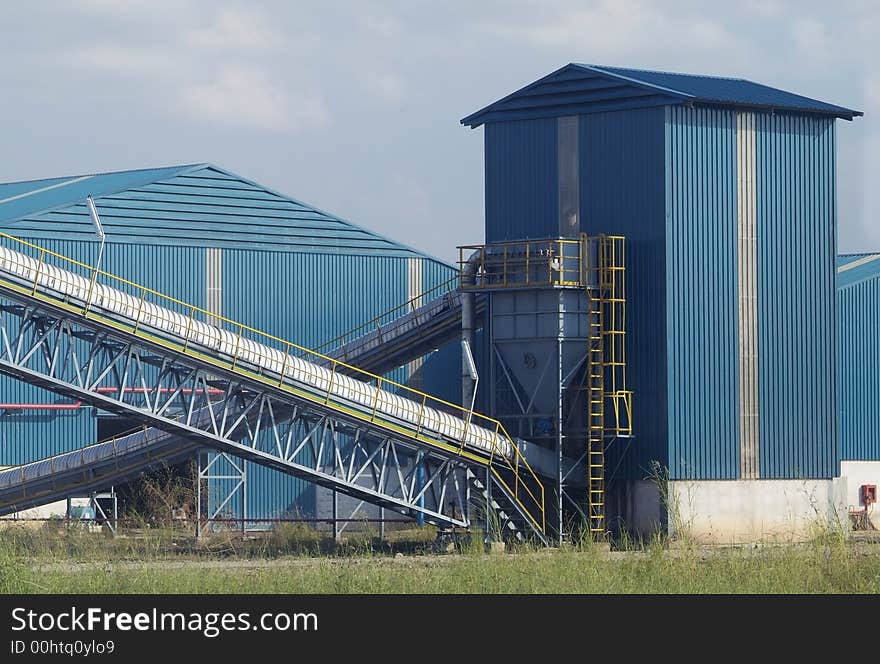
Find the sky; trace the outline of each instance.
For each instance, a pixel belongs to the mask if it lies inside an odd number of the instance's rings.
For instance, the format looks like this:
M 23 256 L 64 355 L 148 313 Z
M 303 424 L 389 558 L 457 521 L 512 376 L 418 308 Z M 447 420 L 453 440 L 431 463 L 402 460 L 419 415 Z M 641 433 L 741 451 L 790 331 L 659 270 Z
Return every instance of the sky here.
M 839 251 L 848 252 L 880 250 L 880 6 L 880 1 L 823 2 L 771 0 L 721 2 L 622 0 L 519 2 L 363 1 L 91 0 L 33 0 L 0 3 L 0 182 L 208 161 L 445 260 L 457 259 L 456 245 L 483 241 L 483 130 L 462 127 L 459 119 L 570 61 L 741 77 L 863 111 L 866 117 L 838 122 Z

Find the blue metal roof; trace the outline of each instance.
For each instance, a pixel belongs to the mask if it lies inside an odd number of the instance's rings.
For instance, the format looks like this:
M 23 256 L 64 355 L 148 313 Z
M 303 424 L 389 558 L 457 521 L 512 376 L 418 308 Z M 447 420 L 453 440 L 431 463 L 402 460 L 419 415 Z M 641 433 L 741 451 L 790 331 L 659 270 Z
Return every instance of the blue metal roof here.
M 836 260 L 837 270 L 837 288 L 845 287 L 866 280 L 880 277 L 880 253 L 858 253 L 838 255 Z
M 691 104 L 732 106 L 774 111 L 828 115 L 849 120 L 864 113 L 742 79 L 707 76 L 571 63 L 558 70 L 462 119 L 461 123 L 474 128 L 487 122 L 580 114 L 663 105 Z
M 162 168 L 126 171 L 0 184 L 0 224 L 8 233 L 36 238 L 94 239 L 94 231 L 85 202 L 86 195 L 92 194 L 109 242 L 188 245 L 349 254 L 376 254 L 418 257 L 424 254 L 310 205 L 276 192 L 240 176 L 210 164 L 194 164 Z

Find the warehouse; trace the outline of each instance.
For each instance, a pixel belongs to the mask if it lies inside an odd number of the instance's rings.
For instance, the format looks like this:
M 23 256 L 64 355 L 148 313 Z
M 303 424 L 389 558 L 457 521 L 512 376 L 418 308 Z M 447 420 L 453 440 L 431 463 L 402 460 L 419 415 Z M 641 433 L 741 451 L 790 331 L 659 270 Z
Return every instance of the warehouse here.
M 174 167 L 66 177 L 0 185 L 0 221 L 5 232 L 94 266 L 100 247 L 84 199 L 92 195 L 107 237 L 102 269 L 195 305 L 302 344 L 318 347 L 447 280 L 456 272 L 438 260 L 208 163 Z M 131 422 L 4 376 L 0 382 L 0 466 L 12 466 L 81 447 L 133 426 Z M 240 518 L 244 508 L 254 527 L 263 519 L 315 516 L 316 496 L 312 485 L 251 464 L 239 464 L 246 483 L 215 478 L 213 494 L 222 502 L 221 494 L 239 488 L 218 516 Z M 422 379 L 423 373 L 432 371 L 432 363 L 415 362 L 393 374 L 400 380 Z M 455 388 L 455 370 L 451 380 L 430 379 L 436 389 Z M 230 475 L 231 465 L 214 464 L 213 476 Z
M 838 434 L 841 456 L 841 475 L 847 478 L 846 504 L 853 511 L 868 510 L 869 516 L 874 512 L 876 488 L 880 483 L 880 338 L 880 253 L 840 255 L 837 262 L 837 298 Z

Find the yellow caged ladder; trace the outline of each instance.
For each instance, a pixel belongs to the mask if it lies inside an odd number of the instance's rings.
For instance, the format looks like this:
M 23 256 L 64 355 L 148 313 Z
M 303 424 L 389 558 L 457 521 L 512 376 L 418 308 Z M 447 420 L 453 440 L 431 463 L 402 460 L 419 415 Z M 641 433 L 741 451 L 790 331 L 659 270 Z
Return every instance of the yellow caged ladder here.
M 589 280 L 594 286 L 587 286 L 588 310 L 590 328 L 588 366 L 587 495 L 590 532 L 595 539 L 604 539 L 606 530 L 605 517 L 605 455 L 606 439 L 632 435 L 632 392 L 626 389 L 625 326 L 625 269 L 624 238 L 616 236 L 598 236 L 597 241 L 594 279 Z M 606 419 L 606 407 L 610 410 Z

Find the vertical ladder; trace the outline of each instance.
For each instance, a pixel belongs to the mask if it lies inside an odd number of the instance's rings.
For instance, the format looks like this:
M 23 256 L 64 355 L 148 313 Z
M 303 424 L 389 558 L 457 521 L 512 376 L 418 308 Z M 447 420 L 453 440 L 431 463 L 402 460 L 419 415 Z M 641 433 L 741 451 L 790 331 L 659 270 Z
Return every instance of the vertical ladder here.
M 589 525 L 592 538 L 599 540 L 604 538 L 605 528 L 605 452 L 604 448 L 605 420 L 605 384 L 604 370 L 605 366 L 603 312 L 604 304 L 601 284 L 602 278 L 600 256 L 599 261 L 598 283 L 592 288 L 587 285 L 589 332 L 588 375 L 587 452 L 587 494 Z M 598 251 L 601 257 L 601 246 Z

